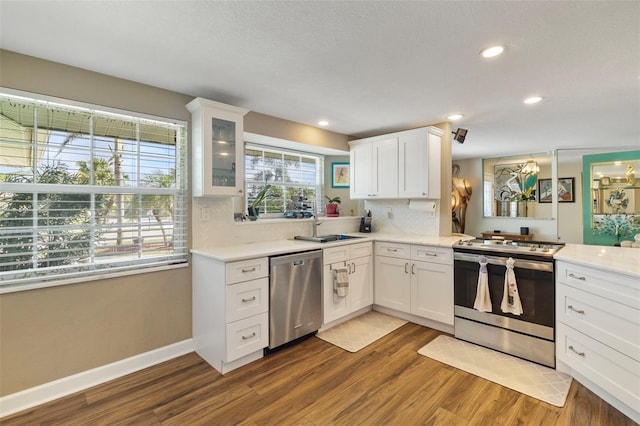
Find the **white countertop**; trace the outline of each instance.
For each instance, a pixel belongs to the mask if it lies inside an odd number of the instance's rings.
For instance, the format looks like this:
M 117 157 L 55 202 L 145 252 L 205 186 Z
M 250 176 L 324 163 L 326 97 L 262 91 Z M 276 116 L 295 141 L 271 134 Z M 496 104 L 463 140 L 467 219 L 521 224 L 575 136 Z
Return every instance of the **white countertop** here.
M 610 246 L 568 244 L 554 255 L 554 259 L 589 267 L 594 267 L 599 269 L 617 273 L 621 273 L 640 278 L 640 249 L 636 248 L 626 248 Z
M 454 236 L 415 236 L 392 234 L 364 233 L 347 233 L 347 235 L 355 235 L 363 238 L 323 243 L 310 242 L 299 240 L 281 240 L 246 243 L 202 249 L 192 249 L 191 253 L 227 262 L 232 261 L 246 260 L 259 257 L 271 256 L 309 250 L 320 249 L 341 245 L 372 241 L 379 241 L 436 246 L 450 247 L 460 239 L 472 239 L 471 235 L 466 237 Z

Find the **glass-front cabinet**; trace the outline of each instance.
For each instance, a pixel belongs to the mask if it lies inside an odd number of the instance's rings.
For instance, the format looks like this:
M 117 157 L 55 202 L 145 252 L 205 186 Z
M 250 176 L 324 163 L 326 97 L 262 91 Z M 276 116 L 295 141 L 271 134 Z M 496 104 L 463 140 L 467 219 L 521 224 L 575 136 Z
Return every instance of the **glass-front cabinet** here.
M 196 98 L 186 106 L 192 115 L 192 125 L 191 129 L 192 139 L 192 195 L 197 197 L 204 196 L 243 196 L 244 178 L 244 163 L 243 118 L 248 110 L 200 98 Z
M 583 239 L 585 244 L 611 245 L 618 244 L 623 241 L 633 241 L 636 234 L 640 233 L 640 151 L 629 151 L 601 154 L 583 156 L 583 172 L 585 195 L 589 190 L 591 197 L 585 196 L 583 200 L 584 218 L 584 232 Z

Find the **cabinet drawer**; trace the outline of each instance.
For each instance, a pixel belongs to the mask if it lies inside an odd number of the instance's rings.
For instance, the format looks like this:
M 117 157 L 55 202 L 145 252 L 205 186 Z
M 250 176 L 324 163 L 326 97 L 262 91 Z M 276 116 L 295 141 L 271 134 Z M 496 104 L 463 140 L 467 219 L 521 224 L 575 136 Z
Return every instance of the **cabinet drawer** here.
M 323 264 L 326 265 L 338 262 L 344 262 L 350 258 L 350 252 L 349 245 L 341 245 L 339 246 L 323 249 Z
M 269 284 L 267 277 L 226 286 L 226 295 L 227 323 L 228 323 L 268 311 L 269 301 Z
M 227 357 L 226 362 L 232 361 L 262 349 L 268 346 L 269 335 L 268 328 L 268 313 L 266 312 L 261 314 L 234 322 L 226 325 L 226 339 Z
M 372 254 L 372 242 L 366 242 L 364 243 L 350 244 L 350 259 L 353 259 L 368 256 Z
M 635 359 L 640 362 L 640 310 L 635 309 L 565 285 L 561 284 L 556 287 L 557 295 L 557 320 L 564 323 L 581 332 Z
M 375 255 L 382 256 L 391 257 L 405 259 L 410 259 L 411 251 L 409 244 L 405 244 L 386 242 L 375 242 Z
M 432 246 L 412 245 L 411 248 L 411 260 L 420 260 L 433 263 L 446 264 L 453 265 L 453 250 L 449 248 Z
M 268 258 L 264 257 L 265 258 L 252 259 L 244 261 L 230 262 L 226 264 L 226 285 L 246 281 L 269 276 L 269 269 Z
M 556 356 L 575 371 L 586 377 L 604 390 L 636 411 L 640 413 L 640 363 L 559 322 L 557 329 Z
M 579 265 L 575 265 L 561 261 L 557 261 L 556 278 L 557 281 L 570 286 L 626 305 L 635 308 L 640 308 L 640 286 L 638 286 L 636 279 L 627 275 L 601 271 L 591 268 Z

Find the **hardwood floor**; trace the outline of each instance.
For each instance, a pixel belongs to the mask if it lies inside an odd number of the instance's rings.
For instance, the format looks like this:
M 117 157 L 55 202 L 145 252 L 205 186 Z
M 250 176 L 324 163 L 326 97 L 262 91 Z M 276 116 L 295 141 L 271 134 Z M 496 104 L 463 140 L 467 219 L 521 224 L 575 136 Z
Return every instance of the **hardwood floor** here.
M 356 353 L 350 353 L 314 337 L 270 355 L 261 360 L 222 376 L 196 354 L 192 353 L 0 420 L 1 425 L 229 425 L 415 425 L 633 425 L 633 422 L 574 380 L 565 407 L 558 408 L 417 354 L 417 350 L 438 336 L 440 332 L 410 323 Z

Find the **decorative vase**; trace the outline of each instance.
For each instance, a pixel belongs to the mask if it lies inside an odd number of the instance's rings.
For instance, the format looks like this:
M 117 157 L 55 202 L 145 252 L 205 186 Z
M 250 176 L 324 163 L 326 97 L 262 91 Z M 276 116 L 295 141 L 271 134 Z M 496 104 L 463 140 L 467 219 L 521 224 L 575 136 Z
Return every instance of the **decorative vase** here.
M 258 220 L 257 219 L 259 215 L 259 207 L 248 207 L 247 209 L 248 213 L 247 217 L 252 221 Z
M 326 205 L 326 216 L 329 217 L 338 217 L 339 215 L 338 211 L 337 213 L 338 205 L 338 204 L 333 203 L 331 204 Z

